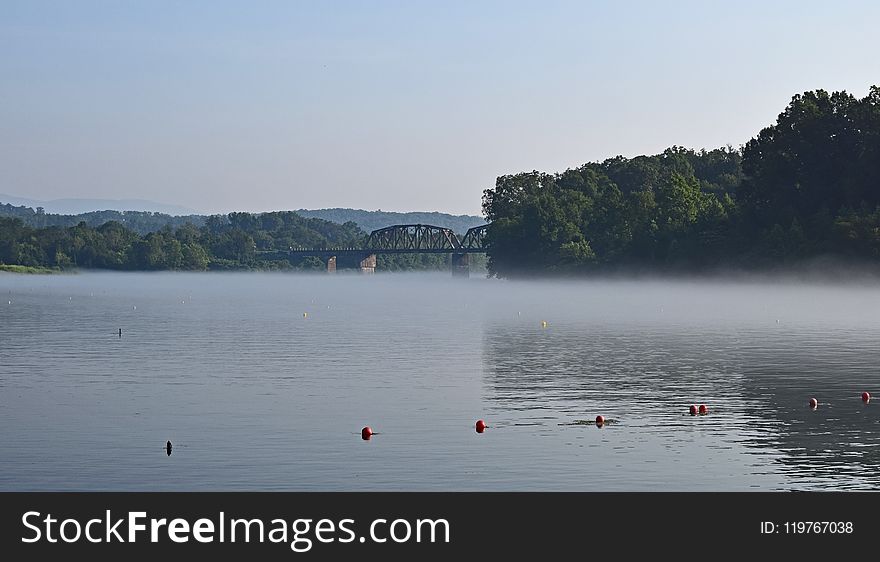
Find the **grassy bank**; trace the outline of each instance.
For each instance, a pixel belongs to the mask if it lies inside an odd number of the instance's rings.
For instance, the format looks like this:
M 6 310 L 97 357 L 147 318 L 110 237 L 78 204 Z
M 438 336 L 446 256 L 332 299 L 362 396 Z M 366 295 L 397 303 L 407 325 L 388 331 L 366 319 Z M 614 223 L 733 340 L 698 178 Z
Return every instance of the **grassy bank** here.
M 8 265 L 0 264 L 0 272 L 4 272 L 26 274 L 50 274 L 59 273 L 62 271 L 57 268 L 37 267 L 14 265 Z

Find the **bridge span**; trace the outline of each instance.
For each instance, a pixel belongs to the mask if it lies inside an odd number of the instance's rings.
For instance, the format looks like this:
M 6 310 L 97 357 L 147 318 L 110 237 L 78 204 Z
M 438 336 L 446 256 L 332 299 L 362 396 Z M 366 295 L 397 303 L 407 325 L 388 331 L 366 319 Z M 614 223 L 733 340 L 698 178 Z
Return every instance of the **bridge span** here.
M 371 232 L 359 247 L 292 247 L 288 250 L 277 250 L 260 253 L 284 258 L 319 257 L 326 261 L 328 272 L 336 272 L 337 258 L 342 256 L 356 260 L 361 271 L 365 273 L 374 273 L 376 266 L 376 255 L 381 254 L 451 254 L 451 268 L 453 276 L 469 276 L 469 253 L 485 253 L 484 240 L 487 224 L 473 227 L 460 237 L 448 228 L 419 224 L 391 225 Z

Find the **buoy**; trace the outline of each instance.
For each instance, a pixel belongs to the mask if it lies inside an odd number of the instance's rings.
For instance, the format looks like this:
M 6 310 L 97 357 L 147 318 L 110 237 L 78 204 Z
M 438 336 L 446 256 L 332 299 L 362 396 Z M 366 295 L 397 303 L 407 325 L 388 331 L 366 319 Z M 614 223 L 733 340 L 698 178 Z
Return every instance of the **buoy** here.
M 172 443 L 169 439 L 166 443 L 166 452 L 168 456 L 170 456 L 172 452 Z
M 373 434 L 371 427 L 367 426 L 362 429 L 361 434 L 363 440 L 370 440 L 370 439 Z
M 308 317 L 308 313 L 306 312 L 303 313 L 303 318 L 307 318 Z
M 870 401 L 871 397 L 870 393 L 866 391 L 862 393 L 861 398 L 863 402 L 867 403 Z
M 542 321 L 542 328 L 547 328 L 548 326 L 548 322 L 546 321 Z
M 698 409 L 696 405 L 691 405 L 689 409 L 690 415 L 694 416 L 697 415 L 698 411 Z
M 699 407 L 699 414 L 704 415 L 705 415 L 708 413 L 708 409 L 706 405 L 705 404 L 701 404 Z
M 604 416 L 600 415 L 599 414 L 596 418 L 596 425 L 601 428 L 604 424 L 606 420 L 605 420 Z
M 122 330 L 120 327 L 118 330 L 118 335 L 120 339 L 122 336 Z
M 477 433 L 483 433 L 487 427 L 486 423 L 482 419 L 478 419 L 475 424 L 475 428 Z
M 809 401 L 809 404 L 810 408 L 815 409 L 818 407 L 818 403 L 817 399 L 813 398 L 812 397 Z

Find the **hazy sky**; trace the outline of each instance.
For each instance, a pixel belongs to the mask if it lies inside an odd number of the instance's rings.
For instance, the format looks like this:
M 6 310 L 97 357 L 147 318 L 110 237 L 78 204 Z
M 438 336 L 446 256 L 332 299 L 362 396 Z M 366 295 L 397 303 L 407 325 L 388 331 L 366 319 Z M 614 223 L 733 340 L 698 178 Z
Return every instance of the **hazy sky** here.
M 0 192 L 34 198 L 145 198 L 211 212 L 331 207 L 479 213 L 481 193 L 501 174 L 537 169 L 555 172 L 606 157 L 658 152 L 671 144 L 699 148 L 742 144 L 777 117 L 792 95 L 810 89 L 847 90 L 861 97 L 880 80 L 880 1 L 517 2 L 314 2 L 0 1 Z

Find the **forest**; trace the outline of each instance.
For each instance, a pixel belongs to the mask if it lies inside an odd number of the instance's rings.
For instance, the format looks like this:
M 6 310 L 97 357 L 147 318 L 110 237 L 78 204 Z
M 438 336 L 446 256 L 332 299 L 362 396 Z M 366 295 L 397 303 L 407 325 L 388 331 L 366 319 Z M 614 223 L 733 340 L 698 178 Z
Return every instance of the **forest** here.
M 341 224 L 315 218 L 304 218 L 293 211 L 254 214 L 241 212 L 205 217 L 202 226 L 186 223 L 174 228 L 169 224 L 141 235 L 115 219 L 94 227 L 83 221 L 73 227 L 49 226 L 40 228 L 29 225 L 19 218 L 0 216 L 0 264 L 6 271 L 18 271 L 15 267 L 67 270 L 79 268 L 121 270 L 323 270 L 327 265 L 321 258 L 278 259 L 278 253 L 293 247 L 328 248 L 361 246 L 367 234 L 352 222 Z M 448 267 L 448 256 L 432 254 L 424 255 L 399 254 L 379 256 L 377 268 L 388 271 L 444 269 Z
M 358 245 L 364 234 L 354 223 L 338 224 L 318 219 L 306 219 L 292 212 L 275 212 L 262 214 L 236 213 L 208 217 L 200 228 L 189 222 L 173 229 L 170 225 L 142 236 L 117 221 L 109 221 L 97 227 L 90 226 L 84 222 L 68 227 L 52 226 L 37 228 L 27 225 L 19 218 L 0 217 L 0 263 L 26 266 L 64 269 L 77 268 L 93 268 L 123 270 L 283 269 L 318 269 L 324 267 L 324 263 L 313 258 L 294 263 L 284 260 L 265 260 L 260 258 L 260 251 L 285 249 L 295 245 L 307 245 L 317 247 Z
M 857 262 L 877 263 L 880 256 L 880 88 L 873 86 L 866 97 L 859 99 L 845 92 L 810 91 L 794 97 L 774 123 L 761 131 L 741 148 L 726 147 L 706 151 L 672 147 L 657 155 L 626 158 L 620 156 L 555 173 L 534 171 L 498 177 L 494 188 L 483 191 L 483 210 L 490 224 L 486 239 L 490 273 L 500 277 L 519 277 L 540 274 L 568 275 L 615 271 L 689 272 L 731 267 L 749 270 L 776 268 L 826 256 Z

